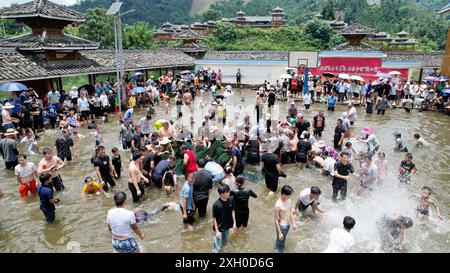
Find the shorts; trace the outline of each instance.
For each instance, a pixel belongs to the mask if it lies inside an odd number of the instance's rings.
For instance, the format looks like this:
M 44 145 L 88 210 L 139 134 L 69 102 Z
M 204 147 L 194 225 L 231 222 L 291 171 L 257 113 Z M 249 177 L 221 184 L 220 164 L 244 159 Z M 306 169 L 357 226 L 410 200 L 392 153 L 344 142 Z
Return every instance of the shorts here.
M 25 183 L 21 183 L 19 187 L 19 191 L 21 195 L 21 198 L 27 198 L 28 196 L 28 194 L 29 190 L 32 194 L 36 194 L 37 193 L 36 180 L 34 179 L 29 182 Z
M 56 191 L 60 191 L 65 189 L 65 187 L 63 183 L 62 179 L 59 174 L 58 176 L 52 178 L 52 184 Z
M 299 207 L 298 205 L 298 209 L 301 213 L 302 212 L 306 211 L 309 206 L 313 204 L 311 203 L 307 205 L 304 205 L 301 201 Z M 320 202 L 317 202 L 317 205 L 320 205 Z
M 71 100 L 72 104 L 77 105 L 77 102 L 78 98 L 72 98 Z
M 397 96 L 395 95 L 389 95 L 388 100 L 396 100 L 397 98 Z
M 306 164 L 307 162 L 307 157 L 306 153 L 304 153 L 298 152 L 296 155 L 296 161 L 297 163 L 301 163 Z
M 416 209 L 417 215 L 429 216 L 429 210 L 427 210 L 418 208 Z
M 242 226 L 247 227 L 249 216 L 249 210 L 245 211 L 236 211 L 235 218 L 236 216 L 236 227 L 238 228 Z
M 13 169 L 19 164 L 17 160 L 13 161 L 7 162 L 5 160 L 5 165 L 6 169 L 12 170 Z
M 143 137 L 149 138 L 150 134 L 148 133 L 149 134 L 145 134 L 141 133 L 140 135 L 143 139 Z
M 58 154 L 58 156 L 63 162 L 66 158 L 67 161 L 71 161 L 72 159 L 71 155 L 66 155 Z
M 277 191 L 278 185 L 279 176 L 277 174 L 265 173 L 265 180 L 266 186 L 270 191 L 275 192 Z
M 334 111 L 335 109 L 334 105 L 333 107 L 330 107 L 329 105 L 328 110 L 330 111 Z
M 90 111 L 88 110 L 86 111 L 81 111 L 81 118 L 86 119 L 88 119 L 90 114 Z
M 353 93 L 354 98 L 359 98 L 360 95 L 357 93 Z
M 130 238 L 125 240 L 118 240 L 114 238 L 112 240 L 112 245 L 115 250 L 121 253 L 136 253 L 139 248 L 137 243 L 135 239 L 134 238 Z

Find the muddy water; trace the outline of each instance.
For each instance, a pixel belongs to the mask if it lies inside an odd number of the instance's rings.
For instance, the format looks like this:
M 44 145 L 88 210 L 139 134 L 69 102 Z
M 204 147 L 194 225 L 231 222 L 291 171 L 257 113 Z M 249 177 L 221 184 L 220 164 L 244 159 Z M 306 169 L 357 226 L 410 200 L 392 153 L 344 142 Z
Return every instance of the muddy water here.
M 445 219 L 442 223 L 434 218 L 428 223 L 414 222 L 414 226 L 406 231 L 405 252 L 449 252 L 450 227 L 449 223 L 450 207 L 448 184 L 450 180 L 450 141 L 449 116 L 430 112 L 408 114 L 400 110 L 389 110 L 385 116 L 366 115 L 363 109 L 358 109 L 358 120 L 353 131 L 353 142 L 363 126 L 368 126 L 375 130 L 381 144 L 381 150 L 386 152 L 389 168 L 385 183 L 369 196 L 362 198 L 356 196 L 358 181 L 349 181 L 348 198 L 345 202 L 335 203 L 330 201 L 332 190 L 331 181 L 311 169 L 300 171 L 295 166 L 283 166 L 289 177 L 280 180 L 280 185 L 289 184 L 294 188 L 296 198 L 302 189 L 317 184 L 322 190 L 321 203 L 327 213 L 316 217 L 309 213 L 297 219 L 298 231 L 289 230 L 285 252 L 320 252 L 326 248 L 329 234 L 332 228 L 341 226 L 343 216 L 350 215 L 356 219 L 356 225 L 352 233 L 355 239 L 354 252 L 380 252 L 375 226 L 376 219 L 384 212 L 414 213 L 415 205 L 408 197 L 424 185 L 429 185 L 434 191 Z M 84 176 L 96 174 L 90 161 L 94 148 L 93 130 L 81 129 L 81 133 L 87 137 L 76 143 L 79 156 L 61 171 L 67 191 L 56 196 L 62 200 L 57 206 L 55 224 L 47 225 L 39 208 L 38 197 L 32 197 L 25 201 L 20 200 L 17 182 L 12 171 L 3 170 L 3 160 L 0 172 L 1 187 L 6 194 L 0 201 L 0 252 L 70 252 L 68 244 L 79 243 L 81 252 L 112 252 L 111 237 L 106 225 L 106 211 L 114 205 L 112 198 L 99 196 L 81 197 Z M 181 223 L 181 213 L 177 210 L 166 211 L 154 217 L 141 227 L 146 239 L 139 242 L 146 252 L 211 252 L 213 235 L 210 208 L 218 195 L 215 187 L 210 198 L 208 214 L 204 220 L 196 218 L 195 231 L 187 231 Z M 273 221 L 273 207 L 278 196 L 269 197 L 258 168 L 249 166 L 246 171 L 251 181 L 247 181 L 247 187 L 252 188 L 258 195 L 258 199 L 250 199 L 250 213 L 249 226 L 245 233 L 232 235 L 228 244 L 224 247 L 223 252 L 272 252 L 275 241 L 275 231 Z M 395 131 L 400 131 L 409 150 L 413 153 L 418 172 L 410 186 L 398 185 L 395 174 L 403 154 L 393 153 Z M 166 202 L 179 202 L 179 191 L 169 197 L 156 188 L 150 188 L 149 197 L 137 205 L 128 203 L 126 208 L 150 210 Z M 253 114 L 254 94 L 246 90 L 244 103 L 237 96 L 227 99 L 228 118 L 235 116 L 233 106 L 241 105 L 247 113 Z M 113 118 L 109 124 L 102 125 L 108 154 L 113 145 L 122 148 L 118 141 L 118 120 Z M 330 145 L 335 121 L 347 108 L 339 105 L 334 113 L 326 112 L 327 126 L 323 139 Z M 127 160 L 130 151 L 121 151 L 124 168 L 123 177 L 118 180 L 118 188 L 130 195 L 127 186 Z M 413 135 L 417 131 L 431 143 L 428 147 L 416 148 L 413 144 Z M 41 148 L 51 145 L 59 132 L 47 131 L 40 144 Z M 200 108 L 197 99 L 193 114 L 196 121 L 195 132 L 200 124 L 200 119 L 207 111 Z M 304 114 L 307 120 L 312 121 L 312 117 L 323 105 L 318 104 Z M 283 119 L 288 105 L 284 102 L 277 102 L 278 115 Z M 157 106 L 158 118 L 172 119 L 173 112 L 168 116 Z M 186 125 L 191 114 L 187 109 L 183 109 L 184 115 L 182 123 Z M 29 159 L 37 165 L 41 155 L 35 155 Z M 365 146 L 354 142 L 355 150 L 365 150 Z M 135 115 L 135 121 L 146 113 L 138 110 Z M 25 151 L 27 147 L 21 147 L 20 151 Z M 353 163 L 358 170 L 358 162 Z

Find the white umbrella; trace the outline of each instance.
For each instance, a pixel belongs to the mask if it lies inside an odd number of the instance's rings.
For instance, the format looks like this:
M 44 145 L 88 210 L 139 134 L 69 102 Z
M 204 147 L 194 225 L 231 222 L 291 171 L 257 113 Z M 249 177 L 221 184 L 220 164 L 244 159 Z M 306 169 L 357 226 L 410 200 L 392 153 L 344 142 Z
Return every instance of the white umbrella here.
M 361 81 L 361 82 L 365 80 L 360 76 L 356 75 L 354 75 L 350 77 L 351 79 L 357 81 Z
M 284 79 L 292 79 L 292 76 L 289 74 L 283 74 L 279 76 L 281 77 L 279 78 Z
M 388 73 L 391 75 L 401 75 L 401 72 L 397 71 L 392 71 Z
M 350 76 L 348 74 L 342 73 L 338 75 L 338 77 L 345 80 L 350 79 Z

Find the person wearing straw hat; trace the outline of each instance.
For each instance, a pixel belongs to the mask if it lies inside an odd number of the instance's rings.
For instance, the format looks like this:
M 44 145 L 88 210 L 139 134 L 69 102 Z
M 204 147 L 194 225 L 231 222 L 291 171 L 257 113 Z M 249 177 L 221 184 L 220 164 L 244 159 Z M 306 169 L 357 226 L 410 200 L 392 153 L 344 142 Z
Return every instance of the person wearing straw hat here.
M 5 162 L 5 167 L 10 170 L 13 169 L 19 164 L 17 160 L 17 156 L 19 153 L 17 149 L 16 142 L 16 136 L 18 133 L 17 131 L 11 128 L 8 128 L 4 134 L 4 138 L 0 140 L 0 153 L 2 156 Z
M 11 115 L 10 110 L 14 108 L 15 107 L 8 102 L 3 106 L 2 114 L 2 118 L 3 124 L 2 122 L 3 128 L 4 130 L 11 129 L 15 129 L 13 122 L 15 119 L 16 118 L 12 118 Z

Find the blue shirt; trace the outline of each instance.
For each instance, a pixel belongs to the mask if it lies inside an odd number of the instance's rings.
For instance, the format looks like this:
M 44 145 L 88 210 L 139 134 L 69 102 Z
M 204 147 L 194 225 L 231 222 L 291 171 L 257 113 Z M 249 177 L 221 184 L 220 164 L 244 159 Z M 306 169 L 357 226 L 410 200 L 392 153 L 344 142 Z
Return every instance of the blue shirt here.
M 129 121 L 131 121 L 133 116 L 133 109 L 131 108 L 129 109 L 125 112 L 123 120 L 126 122 Z
M 77 103 L 80 108 L 81 111 L 88 111 L 90 110 L 89 105 L 89 103 L 87 99 L 85 98 L 78 98 Z
M 14 109 L 13 107 L 10 111 L 10 114 L 19 113 L 21 112 L 21 106 L 20 108 L 21 102 L 19 98 L 14 99 L 12 98 L 11 98 L 7 100 L 9 101 L 8 102 L 13 105 L 14 105 Z
M 188 210 L 192 210 L 193 208 L 192 204 L 193 188 L 189 183 L 190 182 L 186 181 L 182 189 L 181 194 L 181 204 L 182 206 L 183 198 L 187 198 L 187 202 L 186 207 Z
M 336 101 L 336 97 L 334 96 L 330 96 L 328 99 L 328 106 L 331 107 L 335 107 Z
M 53 199 L 53 187 L 50 185 L 41 184 L 41 185 L 38 190 L 38 192 L 40 199 L 40 207 L 47 210 L 55 210 L 55 208 L 54 204 L 51 203 L 50 200 Z

